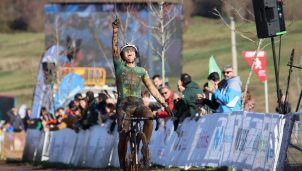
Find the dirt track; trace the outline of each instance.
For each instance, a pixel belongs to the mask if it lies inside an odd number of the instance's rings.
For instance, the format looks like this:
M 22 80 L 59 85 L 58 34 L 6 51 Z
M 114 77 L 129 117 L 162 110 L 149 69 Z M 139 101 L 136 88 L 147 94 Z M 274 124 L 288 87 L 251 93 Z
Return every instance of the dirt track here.
M 39 170 L 39 168 L 37 167 L 35 167 L 29 164 L 23 163 L 19 161 L 12 161 L 8 162 L 3 160 L 0 160 L 0 169 L 4 171 L 20 171 L 35 170 Z
M 48 167 L 48 166 L 37 165 L 33 165 L 28 163 L 26 163 L 19 161 L 8 161 L 0 160 L 0 171 L 29 171 L 33 170 L 37 171 L 41 170 L 45 171 L 49 171 L 66 170 L 74 170 L 72 171 L 79 170 L 84 171 L 101 170 L 99 171 L 105 170 L 103 169 L 86 169 L 68 168 L 64 168 L 63 166 L 59 166 L 57 167 L 54 165 Z M 111 169 L 105 169 L 107 171 L 114 171 Z

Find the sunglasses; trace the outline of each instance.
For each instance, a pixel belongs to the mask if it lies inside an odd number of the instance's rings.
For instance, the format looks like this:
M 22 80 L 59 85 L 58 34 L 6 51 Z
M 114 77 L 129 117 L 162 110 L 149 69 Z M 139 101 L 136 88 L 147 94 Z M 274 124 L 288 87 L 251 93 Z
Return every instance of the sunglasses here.
M 106 107 L 110 107 L 115 105 L 112 103 L 108 103 L 107 102 Z
M 224 71 L 221 73 L 226 74 L 228 74 L 232 72 L 233 71 Z
M 167 92 L 162 92 L 162 95 L 167 94 L 169 93 Z

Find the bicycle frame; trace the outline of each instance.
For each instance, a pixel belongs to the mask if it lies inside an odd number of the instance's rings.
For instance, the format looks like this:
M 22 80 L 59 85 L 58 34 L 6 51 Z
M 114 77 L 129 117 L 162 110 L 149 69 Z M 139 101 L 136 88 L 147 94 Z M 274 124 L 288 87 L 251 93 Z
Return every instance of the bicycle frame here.
M 138 154 L 140 146 L 140 141 L 142 141 L 143 147 L 147 148 L 146 151 L 148 151 L 148 145 L 146 142 L 146 137 L 143 131 L 143 127 L 141 122 L 147 120 L 156 120 L 156 126 L 155 130 L 158 130 L 159 125 L 159 121 L 158 116 L 154 117 L 134 117 L 124 118 L 125 120 L 129 120 L 130 122 L 130 128 L 128 132 L 127 131 L 127 135 L 130 147 L 129 162 L 129 170 L 134 171 L 138 171 L 139 169 L 139 161 Z M 143 157 L 146 158 L 145 154 L 143 154 Z

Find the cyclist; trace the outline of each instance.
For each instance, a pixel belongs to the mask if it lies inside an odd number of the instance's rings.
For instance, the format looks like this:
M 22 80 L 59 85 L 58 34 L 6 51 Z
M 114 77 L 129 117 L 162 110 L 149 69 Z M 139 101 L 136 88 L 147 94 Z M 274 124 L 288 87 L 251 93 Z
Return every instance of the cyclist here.
M 138 51 L 136 46 L 127 42 L 119 51 L 118 44 L 118 34 L 120 25 L 120 21 L 117 16 L 115 20 L 112 24 L 113 29 L 112 42 L 112 53 L 115 72 L 118 95 L 117 109 L 119 138 L 118 148 L 119 160 L 121 169 L 126 170 L 127 139 L 126 133 L 129 130 L 130 122 L 122 119 L 125 117 L 152 117 L 153 115 L 151 111 L 148 107 L 144 106 L 141 96 L 141 86 L 143 82 L 150 92 L 160 104 L 164 107 L 168 114 L 172 116 L 173 114 L 164 99 L 158 91 L 149 77 L 147 71 L 143 68 L 136 65 L 135 60 L 138 55 Z M 147 144 L 149 145 L 153 127 L 153 121 L 151 120 L 144 121 L 144 126 L 143 131 L 146 137 Z M 145 167 L 151 158 L 149 151 L 143 151 L 143 160 Z M 147 148 L 141 148 L 144 149 L 149 149 Z

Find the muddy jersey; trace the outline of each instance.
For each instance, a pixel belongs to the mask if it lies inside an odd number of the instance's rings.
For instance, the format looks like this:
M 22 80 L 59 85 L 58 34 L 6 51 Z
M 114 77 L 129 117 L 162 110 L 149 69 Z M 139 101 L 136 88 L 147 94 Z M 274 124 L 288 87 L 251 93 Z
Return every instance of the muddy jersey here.
M 125 66 L 121 59 L 114 59 L 114 65 L 115 69 L 116 81 L 118 95 L 118 99 L 119 101 L 124 99 L 124 98 L 128 96 L 141 97 L 141 88 L 144 77 L 149 77 L 145 69 L 141 67 L 135 66 L 137 67 L 131 67 Z

